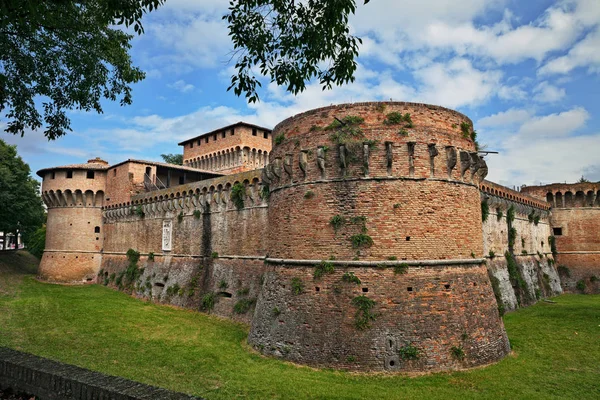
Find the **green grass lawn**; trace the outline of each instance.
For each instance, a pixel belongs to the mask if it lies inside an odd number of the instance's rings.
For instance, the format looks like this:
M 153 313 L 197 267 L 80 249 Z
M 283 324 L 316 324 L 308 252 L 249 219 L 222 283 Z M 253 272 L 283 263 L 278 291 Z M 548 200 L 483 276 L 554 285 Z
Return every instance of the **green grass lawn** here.
M 212 399 L 241 398 L 398 399 L 402 398 L 463 399 L 473 398 L 568 399 L 600 398 L 600 295 L 565 295 L 555 298 L 556 304 L 542 303 L 507 315 L 503 318 L 515 353 L 494 365 L 469 371 L 413 377 L 383 374 L 367 375 L 306 368 L 263 357 L 250 351 L 245 344 L 248 327 L 199 313 L 151 304 L 101 286 L 59 286 L 36 282 L 31 275 L 19 275 L 4 268 L 0 257 L 0 279 L 5 283 L 10 279 L 12 291 L 0 291 L 0 346 L 6 346 L 98 371 Z

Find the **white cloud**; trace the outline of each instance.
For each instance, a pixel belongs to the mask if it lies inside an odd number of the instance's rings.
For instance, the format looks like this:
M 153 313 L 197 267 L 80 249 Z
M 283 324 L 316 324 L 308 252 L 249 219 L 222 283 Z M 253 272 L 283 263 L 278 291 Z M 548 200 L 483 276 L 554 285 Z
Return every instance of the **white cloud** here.
M 537 138 L 559 137 L 560 136 L 565 137 L 584 126 L 590 115 L 584 108 L 578 107 L 571 110 L 560 113 L 556 113 L 540 117 L 533 118 L 522 125 L 519 131 L 519 135 Z
M 511 126 L 517 124 L 521 124 L 530 119 L 531 115 L 529 111 L 522 109 L 516 109 L 512 108 L 506 111 L 497 113 L 490 116 L 485 117 L 478 120 L 476 126 L 479 127 L 500 127 Z
M 533 100 L 543 103 L 553 103 L 558 101 L 564 98 L 566 94 L 565 89 L 557 87 L 545 81 L 537 85 L 533 90 Z
M 565 55 L 552 60 L 538 70 L 539 75 L 561 74 L 566 74 L 579 67 L 589 67 L 589 72 L 596 73 L 600 73 L 600 28 L 595 31 L 590 33 L 582 40 L 578 43 Z
M 186 93 L 192 91 L 195 87 L 194 85 L 187 83 L 183 80 L 179 80 L 175 82 L 167 85 L 168 87 L 179 91 L 183 93 Z
M 584 134 L 574 134 L 583 127 L 589 118 L 588 112 L 582 108 L 574 108 L 564 112 L 538 116 L 525 120 L 515 135 L 500 123 L 503 117 L 507 119 L 512 115 L 514 121 L 523 120 L 525 115 L 517 110 L 509 111 L 489 117 L 484 125 L 497 127 L 493 134 L 502 137 L 499 155 L 490 155 L 487 160 L 490 171 L 489 179 L 502 184 L 535 184 L 568 181 L 573 182 L 587 171 L 596 171 L 600 169 L 600 163 L 597 156 L 600 152 L 600 132 Z

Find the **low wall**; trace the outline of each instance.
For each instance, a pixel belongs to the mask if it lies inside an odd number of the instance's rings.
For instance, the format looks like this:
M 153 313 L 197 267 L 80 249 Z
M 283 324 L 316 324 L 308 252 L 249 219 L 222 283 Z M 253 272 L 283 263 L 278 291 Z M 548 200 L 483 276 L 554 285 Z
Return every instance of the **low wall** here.
M 15 391 L 34 395 L 44 400 L 100 399 L 123 400 L 146 399 L 192 400 L 200 398 L 147 385 L 121 378 L 106 375 L 78 367 L 53 361 L 22 352 L 0 347 L 0 389 L 11 389 Z

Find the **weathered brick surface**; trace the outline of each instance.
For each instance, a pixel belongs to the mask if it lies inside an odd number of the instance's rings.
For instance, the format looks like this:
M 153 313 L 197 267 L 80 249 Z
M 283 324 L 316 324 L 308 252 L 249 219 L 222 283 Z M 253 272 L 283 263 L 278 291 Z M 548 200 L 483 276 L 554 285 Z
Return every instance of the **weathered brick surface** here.
M 584 208 L 571 208 L 567 209 L 555 208 L 552 212 L 552 226 L 562 228 L 562 235 L 555 237 L 558 251 L 557 260 L 558 265 L 567 266 L 570 271 L 570 276 L 563 274 L 561 277 L 565 290 L 573 292 L 580 292 L 576 287 L 577 282 L 581 280 L 585 285 L 585 292 L 592 293 L 600 293 L 600 284 L 596 278 L 600 279 L 600 207 L 586 207 Z
M 508 353 L 509 345 L 489 281 L 485 267 L 478 265 L 413 267 L 404 274 L 395 274 L 393 268 L 337 267 L 334 273 L 317 280 L 313 278 L 314 268 L 293 266 L 270 266 L 265 276 L 265 284 L 260 295 L 248 341 L 261 352 L 305 364 L 343 369 L 421 371 L 435 371 L 461 368 L 485 364 L 498 360 Z M 372 311 L 375 316 L 368 329 L 360 330 L 355 326 L 357 309 L 352 303 L 352 298 L 365 294 L 376 303 Z M 416 347 L 421 354 L 418 360 L 404 360 L 399 356 L 401 348 L 408 345 Z M 344 272 L 353 272 L 361 281 L 360 285 L 342 281 Z M 301 294 L 293 294 L 292 278 L 301 278 L 304 288 Z M 452 356 L 451 347 L 462 348 L 466 356 L 462 362 Z
M 269 168 L 273 173 L 269 214 L 270 256 L 286 258 L 328 258 L 332 256 L 351 259 L 358 251 L 351 246 L 350 237 L 361 233 L 361 224 L 351 223 L 353 217 L 366 217 L 367 234 L 373 239 L 374 245 L 358 254 L 361 259 L 382 259 L 393 256 L 403 259 L 436 259 L 469 257 L 472 252 L 481 256 L 482 250 L 478 180 L 467 171 L 463 178 L 460 172 L 460 151 L 474 152 L 474 142 L 463 137 L 458 126 L 471 122 L 464 115 L 443 108 L 409 103 L 386 103 L 382 111 L 382 103 L 361 103 L 317 109 L 291 118 L 279 124 L 273 131 L 273 136 L 285 135 L 285 142 L 274 147 Z M 331 136 L 338 131 L 325 129 L 327 125 L 346 116 L 362 117 L 365 121 L 359 126 L 362 131 L 358 146 L 349 143 L 345 169 L 341 158 L 342 152 Z M 410 113 L 414 128 L 406 128 L 407 137 L 398 133 L 404 124 L 385 125 L 384 121 L 390 112 Z M 446 161 L 446 146 L 452 146 L 457 151 L 457 165 L 449 174 Z M 347 222 L 336 234 L 330 222 L 337 214 Z M 430 163 L 429 145 L 435 145 L 439 153 L 434 159 L 433 172 Z M 320 147 L 326 146 L 324 168 L 319 168 Z M 414 144 L 413 172 L 409 154 L 409 142 Z M 371 144 L 368 156 L 364 154 L 362 142 Z M 306 157 L 307 163 L 302 171 L 301 157 Z M 288 160 L 291 166 L 280 168 Z M 439 229 L 440 225 L 447 226 L 447 230 Z

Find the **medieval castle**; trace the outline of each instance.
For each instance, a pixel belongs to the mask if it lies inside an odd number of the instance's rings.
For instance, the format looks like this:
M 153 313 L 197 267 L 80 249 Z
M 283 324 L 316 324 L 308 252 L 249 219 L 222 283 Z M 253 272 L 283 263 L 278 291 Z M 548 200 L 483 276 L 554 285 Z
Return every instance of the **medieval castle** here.
M 485 180 L 487 167 L 474 142 L 472 122 L 462 114 L 439 106 L 397 102 L 376 102 L 339 105 L 315 109 L 282 121 L 273 130 L 241 122 L 182 142 L 184 166 L 131 159 L 111 166 L 99 158 L 80 164 L 38 170 L 48 211 L 46 248 L 40 267 L 40 278 L 56 283 L 88 282 L 108 285 L 154 301 L 202 310 L 251 324 L 248 342 L 258 351 L 302 364 L 350 370 L 436 371 L 485 365 L 503 358 L 510 350 L 501 313 L 565 291 L 598 292 L 600 268 L 600 184 L 586 183 L 524 187 L 518 192 Z

